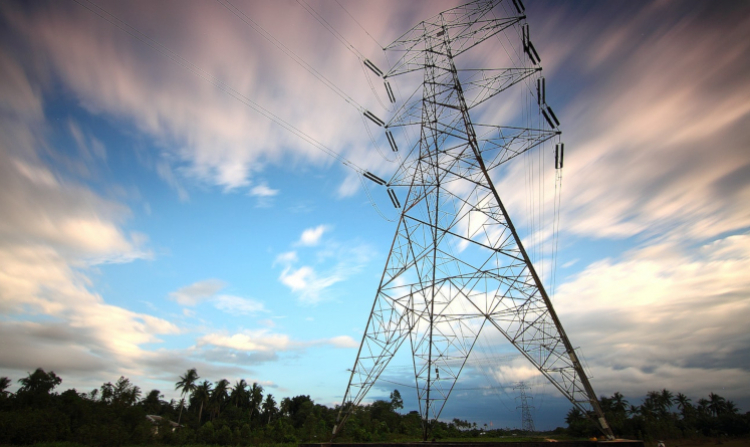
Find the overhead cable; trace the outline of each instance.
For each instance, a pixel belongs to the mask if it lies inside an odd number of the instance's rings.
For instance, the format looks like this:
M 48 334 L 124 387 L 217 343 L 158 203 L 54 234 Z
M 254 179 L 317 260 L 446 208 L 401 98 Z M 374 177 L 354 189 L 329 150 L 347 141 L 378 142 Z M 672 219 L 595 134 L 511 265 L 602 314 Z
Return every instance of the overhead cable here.
M 361 113 L 367 112 L 367 110 L 316 69 L 306 62 L 294 52 L 268 32 L 260 25 L 234 5 L 228 0 L 216 0 L 224 7 L 268 41 L 275 46 L 311 74 L 320 80 L 325 85 L 348 103 L 357 109 Z
M 345 166 L 360 174 L 366 171 L 304 132 L 267 109 L 227 84 L 219 80 L 167 47 L 161 44 L 128 23 L 102 8 L 89 0 L 71 0 L 108 22 L 132 37 L 140 41 L 159 53 L 171 60 L 179 66 L 216 87 L 301 139 L 340 162 Z

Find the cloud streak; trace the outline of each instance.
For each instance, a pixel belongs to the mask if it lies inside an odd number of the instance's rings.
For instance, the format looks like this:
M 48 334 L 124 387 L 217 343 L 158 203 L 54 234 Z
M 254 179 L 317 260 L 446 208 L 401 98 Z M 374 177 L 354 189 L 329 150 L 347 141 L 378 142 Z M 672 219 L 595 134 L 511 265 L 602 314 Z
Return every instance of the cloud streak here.
M 750 341 L 744 322 L 750 317 L 750 279 L 744 274 L 750 266 L 750 234 L 742 234 L 725 238 L 703 246 L 695 252 L 688 252 L 670 243 L 634 250 L 619 259 L 608 259 L 595 262 L 558 289 L 556 307 L 573 341 L 581 345 L 597 379 L 605 390 L 642 393 L 642 383 L 649 383 L 652 388 L 671 387 L 673 383 L 684 384 L 694 392 L 708 393 L 720 382 L 736 396 L 749 397 L 744 383 L 750 370 L 746 355 Z

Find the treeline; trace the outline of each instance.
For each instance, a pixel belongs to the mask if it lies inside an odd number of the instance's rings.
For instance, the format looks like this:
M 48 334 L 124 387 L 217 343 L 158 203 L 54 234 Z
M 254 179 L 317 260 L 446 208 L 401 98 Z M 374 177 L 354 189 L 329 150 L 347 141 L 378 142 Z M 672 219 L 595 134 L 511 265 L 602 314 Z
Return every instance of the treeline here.
M 15 394 L 8 392 L 11 380 L 0 376 L 0 445 L 27 445 L 44 442 L 71 442 L 95 446 L 212 444 L 230 446 L 244 446 L 268 443 L 323 442 L 329 441 L 339 409 L 316 404 L 306 395 L 278 399 L 257 383 L 201 380 L 195 368 L 189 370 L 175 383 L 182 399 L 166 401 L 159 390 L 144 391 L 124 377 L 85 393 L 70 389 L 61 393 L 54 392 L 63 382 L 55 373 L 38 369 L 19 381 L 20 387 Z M 651 440 L 695 437 L 744 436 L 750 434 L 750 413 L 740 414 L 735 404 L 715 394 L 693 403 L 685 395 L 663 391 L 649 393 L 641 406 L 630 405 L 620 393 L 601 398 L 601 404 L 614 431 L 620 437 Z M 380 400 L 369 405 L 357 407 L 336 440 L 342 442 L 371 442 L 421 440 L 423 429 L 420 415 L 415 411 L 400 415 L 403 404 L 399 391 L 393 390 L 388 401 Z M 487 429 L 455 418 L 452 422 L 438 422 L 431 429 L 431 439 L 484 437 Z M 588 437 L 601 435 L 587 417 L 574 408 L 566 416 L 568 428 L 555 430 L 555 436 Z M 487 437 L 521 434 L 520 430 L 505 429 L 486 432 Z
M 735 403 L 711 392 L 707 398 L 702 398 L 695 402 L 682 393 L 675 394 L 667 389 L 659 391 L 650 391 L 641 405 L 631 405 L 619 391 L 610 397 L 602 396 L 599 400 L 606 417 L 615 434 L 624 438 L 649 440 L 706 437 L 738 437 L 750 435 L 750 412 L 741 415 Z M 567 432 L 572 436 L 596 436 L 601 435 L 591 421 L 579 409 L 573 408 L 568 413 L 565 420 L 568 425 Z
M 164 401 L 162 392 L 156 389 L 145 393 L 125 377 L 86 393 L 71 389 L 58 394 L 54 390 L 63 382 L 55 373 L 38 369 L 18 382 L 22 385 L 14 395 L 6 391 L 12 382 L 6 377 L 0 377 L 0 445 L 26 445 L 44 442 L 72 442 L 95 446 L 113 446 L 143 444 L 165 444 L 169 445 L 208 444 L 243 446 L 265 443 L 329 442 L 339 409 L 316 404 L 306 395 L 278 399 L 257 383 L 249 384 L 243 379 L 233 384 L 224 379 L 214 382 L 200 379 L 195 369 L 188 370 L 175 385 L 182 398 L 178 401 Z M 356 408 L 337 440 L 363 442 L 399 439 L 420 439 L 422 432 L 421 418 L 417 412 L 401 415 L 396 411 L 404 407 L 400 393 L 394 389 L 388 401 L 377 401 L 369 405 Z M 437 423 L 431 432 L 435 438 L 477 436 L 482 431 L 465 421 L 455 420 L 450 423 Z M 147 415 L 160 416 L 154 424 Z

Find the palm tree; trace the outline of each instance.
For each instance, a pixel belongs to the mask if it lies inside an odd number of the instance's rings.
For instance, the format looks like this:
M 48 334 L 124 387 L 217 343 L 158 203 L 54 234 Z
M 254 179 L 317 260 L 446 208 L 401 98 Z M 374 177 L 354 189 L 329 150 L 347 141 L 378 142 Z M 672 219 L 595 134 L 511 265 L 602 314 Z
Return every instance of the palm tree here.
M 180 410 L 178 420 L 178 425 L 181 420 L 181 415 L 184 404 L 184 397 L 185 395 L 193 392 L 196 388 L 196 383 L 199 377 L 195 368 L 191 368 L 184 375 L 180 377 L 180 381 L 176 382 L 175 390 L 181 390 L 181 395 L 183 398 L 180 403 Z
M 211 395 L 212 385 L 208 380 L 204 380 L 200 385 L 198 385 L 193 395 L 195 399 L 196 399 L 200 402 L 198 422 L 200 426 L 202 416 L 202 412 L 204 405 L 208 403 Z
M 640 414 L 641 408 L 637 406 L 631 404 L 628 409 L 627 411 L 628 413 L 631 417 L 636 416 Z
M 692 409 L 691 400 L 687 396 L 682 393 L 678 393 L 674 400 L 677 404 L 680 411 L 684 419 L 688 413 Z
M 620 392 L 615 392 L 612 398 L 612 408 L 615 412 L 624 414 L 626 411 L 629 403 L 628 402 Z
M 216 416 L 218 416 L 224 403 L 227 399 L 227 392 L 229 388 L 229 381 L 225 379 L 222 379 L 216 382 L 216 386 L 213 391 L 211 398 L 212 409 Z
M 726 404 L 726 400 L 722 397 L 714 393 L 709 393 L 709 399 L 708 410 L 715 416 L 719 416 L 724 411 Z
M 232 389 L 230 396 L 230 402 L 234 404 L 234 407 L 245 406 L 248 398 L 247 383 L 244 379 L 239 380 L 241 381 L 237 381 L 235 385 Z
M 724 408 L 724 412 L 730 414 L 738 414 L 739 410 L 735 403 L 729 400 L 725 402 Z
M 663 389 L 660 393 L 658 399 L 660 409 L 664 415 L 666 414 L 672 406 L 674 397 L 673 393 L 667 390 L 668 389 Z
M 268 415 L 267 425 L 270 425 L 271 418 L 276 411 L 276 403 L 272 395 L 268 394 L 264 403 L 263 404 L 263 409 L 264 413 Z
M 263 387 L 256 382 L 254 382 L 251 387 L 249 391 L 250 415 L 250 420 L 252 420 L 253 413 L 259 410 L 260 406 L 263 401 Z
M 697 409 L 701 415 L 708 415 L 709 411 L 709 406 L 710 402 L 706 399 L 702 398 L 698 400 L 697 405 Z

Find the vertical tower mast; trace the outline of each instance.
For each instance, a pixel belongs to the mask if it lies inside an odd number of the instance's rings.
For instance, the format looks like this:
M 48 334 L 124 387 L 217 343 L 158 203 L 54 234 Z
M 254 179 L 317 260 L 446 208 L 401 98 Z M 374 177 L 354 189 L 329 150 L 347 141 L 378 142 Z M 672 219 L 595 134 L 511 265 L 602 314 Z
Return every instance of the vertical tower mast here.
M 513 2 L 517 15 L 497 19 L 493 11 L 499 0 L 473 2 L 442 13 L 417 25 L 385 49 L 403 53 L 384 78 L 422 71 L 421 96 L 414 94 L 385 125 L 389 133 L 408 126 L 419 126 L 419 139 L 387 185 L 409 187 L 399 222 L 337 420 L 334 435 L 340 430 L 355 405 L 359 404 L 401 346 L 408 340 L 412 353 L 415 381 L 425 440 L 429 436 L 432 423 L 438 419 L 482 330 L 497 330 L 579 409 L 593 417 L 607 437 L 613 437 L 593 390 L 493 182 L 491 175 L 512 158 L 559 136 L 558 121 L 544 99 L 543 87 L 537 93 L 537 126 L 517 125 L 473 124 L 470 111 L 518 85 L 528 93 L 531 79 L 541 80 L 538 56 L 529 39 L 522 6 L 517 0 Z M 502 68 L 458 70 L 455 58 L 505 30 L 522 30 L 524 55 L 518 66 Z

